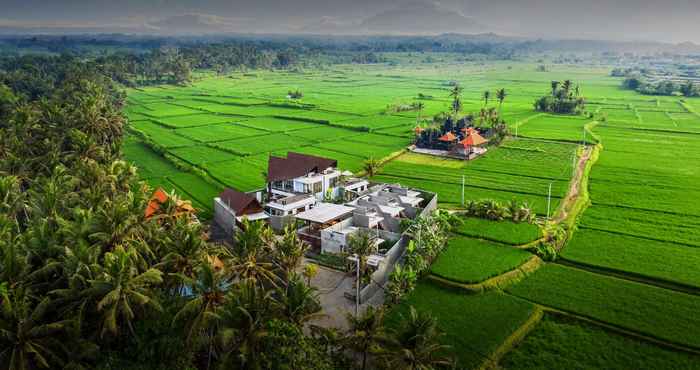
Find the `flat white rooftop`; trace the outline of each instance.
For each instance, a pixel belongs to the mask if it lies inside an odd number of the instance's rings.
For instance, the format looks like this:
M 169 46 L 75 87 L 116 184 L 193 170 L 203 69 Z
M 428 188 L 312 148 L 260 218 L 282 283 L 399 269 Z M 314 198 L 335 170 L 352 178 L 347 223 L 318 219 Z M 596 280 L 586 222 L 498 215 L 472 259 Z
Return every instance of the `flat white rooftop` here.
M 310 222 L 323 224 L 340 218 L 346 215 L 350 215 L 354 210 L 356 208 L 330 203 L 318 203 L 315 207 L 307 211 L 297 214 L 296 218 L 303 221 L 310 221 Z

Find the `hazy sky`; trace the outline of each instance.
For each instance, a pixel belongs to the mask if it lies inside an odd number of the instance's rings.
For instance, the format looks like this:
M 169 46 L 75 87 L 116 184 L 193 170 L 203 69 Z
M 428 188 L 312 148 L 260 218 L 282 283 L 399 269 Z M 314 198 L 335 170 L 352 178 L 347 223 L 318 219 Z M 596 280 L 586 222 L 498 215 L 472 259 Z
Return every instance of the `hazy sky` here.
M 131 32 L 188 33 L 230 32 L 283 33 L 301 32 L 314 33 L 358 34 L 374 33 L 421 34 L 451 32 L 473 33 L 494 32 L 503 34 L 554 38 L 598 38 L 632 40 L 692 41 L 700 44 L 700 0 L 444 0 L 439 2 L 427 0 L 257 0 L 250 1 L 228 0 L 0 0 L 0 27 L 67 27 L 111 30 L 120 29 Z

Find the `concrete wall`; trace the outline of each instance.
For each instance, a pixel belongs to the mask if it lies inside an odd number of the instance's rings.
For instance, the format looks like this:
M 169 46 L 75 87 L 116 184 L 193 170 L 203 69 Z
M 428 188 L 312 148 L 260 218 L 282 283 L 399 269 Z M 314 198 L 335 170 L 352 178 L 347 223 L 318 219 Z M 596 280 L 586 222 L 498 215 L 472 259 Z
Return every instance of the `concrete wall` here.
M 321 231 L 322 247 L 322 253 L 340 253 L 345 245 L 347 244 L 346 235 L 335 232 L 353 224 L 353 220 L 354 219 L 350 218 Z
M 287 225 L 294 224 L 295 222 L 295 217 L 293 216 L 288 215 L 286 216 L 270 216 L 268 220 L 271 228 L 276 231 L 280 231 L 284 229 Z
M 372 281 L 364 288 L 360 292 L 360 302 L 364 302 L 372 297 L 385 287 L 388 281 L 389 277 L 395 266 L 404 255 L 406 248 L 410 241 L 410 236 L 403 234 L 398 242 L 390 249 L 381 265 L 372 275 Z M 420 216 L 427 216 L 436 209 L 438 204 L 438 198 L 437 194 L 429 193 L 423 193 L 424 196 L 432 196 L 432 199 L 427 203 L 425 208 L 420 212 Z
M 234 231 L 235 223 L 236 219 L 235 212 L 226 205 L 219 197 L 214 198 L 214 221 L 223 229 L 225 233 L 229 235 L 233 235 Z

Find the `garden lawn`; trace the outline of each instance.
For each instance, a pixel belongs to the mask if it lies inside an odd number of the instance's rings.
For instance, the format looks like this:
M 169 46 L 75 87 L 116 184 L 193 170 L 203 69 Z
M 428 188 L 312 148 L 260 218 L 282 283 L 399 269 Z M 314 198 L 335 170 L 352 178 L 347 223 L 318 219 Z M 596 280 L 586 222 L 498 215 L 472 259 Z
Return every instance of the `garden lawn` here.
M 696 296 L 593 273 L 563 266 L 550 264 L 543 267 L 523 281 L 506 289 L 509 293 L 543 305 L 567 311 L 664 340 L 700 349 L 700 337 L 697 330 L 688 330 L 692 328 L 700 328 L 700 299 Z
M 700 356 L 664 349 L 649 343 L 615 333 L 589 323 L 560 315 L 546 314 L 534 330 L 513 350 L 500 361 L 499 367 L 506 370 L 555 369 L 581 370 L 594 369 L 626 370 L 631 369 L 697 369 L 700 365 Z
M 437 318 L 440 329 L 446 333 L 443 342 L 451 346 L 453 353 L 457 356 L 457 369 L 469 369 L 478 367 L 509 335 L 516 330 L 529 318 L 533 311 L 533 305 L 495 292 L 478 295 L 467 295 L 457 291 L 445 289 L 424 281 L 419 283 L 416 289 L 400 304 L 392 309 L 388 315 L 387 326 L 396 327 L 408 313 L 410 305 L 420 311 L 427 312 Z
M 515 269 L 527 261 L 533 255 L 526 251 L 486 241 L 462 237 L 453 237 L 449 242 L 447 250 L 442 253 L 432 266 L 431 273 L 439 277 L 456 282 L 469 284 L 482 282 L 490 278 Z

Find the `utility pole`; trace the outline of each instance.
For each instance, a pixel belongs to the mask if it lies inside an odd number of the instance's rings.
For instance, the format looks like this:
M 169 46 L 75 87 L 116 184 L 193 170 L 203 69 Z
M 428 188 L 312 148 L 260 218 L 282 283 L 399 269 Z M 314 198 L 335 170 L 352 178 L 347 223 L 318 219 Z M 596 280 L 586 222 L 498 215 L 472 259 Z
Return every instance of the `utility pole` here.
M 547 219 L 549 222 L 550 217 L 550 213 L 551 197 L 552 183 L 550 183 L 549 186 L 547 204 Z
M 360 258 L 359 254 L 355 254 L 356 258 L 356 298 L 355 317 L 359 317 L 360 294 Z

